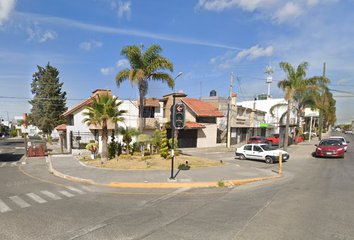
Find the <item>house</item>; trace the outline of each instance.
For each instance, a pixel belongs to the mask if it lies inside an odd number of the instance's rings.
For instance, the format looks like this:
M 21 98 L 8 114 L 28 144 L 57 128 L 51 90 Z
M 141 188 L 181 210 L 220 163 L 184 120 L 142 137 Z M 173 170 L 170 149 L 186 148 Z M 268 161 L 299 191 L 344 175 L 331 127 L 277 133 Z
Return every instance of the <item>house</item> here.
M 20 136 L 24 133 L 27 133 L 29 137 L 30 136 L 37 136 L 42 132 L 38 127 L 31 125 L 26 126 L 25 124 L 19 125 L 20 122 L 25 121 L 27 117 L 27 113 L 24 113 L 23 116 L 16 116 L 14 117 L 16 122 L 17 135 Z M 53 138 L 57 138 L 59 137 L 59 133 L 57 130 L 53 130 L 51 135 Z
M 182 148 L 189 147 L 213 147 L 217 145 L 217 126 L 218 118 L 225 116 L 211 105 L 203 101 L 193 98 L 187 98 L 185 93 L 171 93 L 173 94 L 164 95 L 160 101 L 163 102 L 163 117 L 167 119 L 167 121 L 171 121 L 171 107 L 173 104 L 173 97 L 175 97 L 175 103 L 181 102 L 185 104 L 186 108 L 185 126 L 183 130 L 179 130 L 177 139 L 178 141 L 178 147 Z M 167 129 L 167 134 L 168 138 L 171 138 L 171 129 Z
M 253 107 L 247 107 L 237 102 L 237 94 L 233 94 L 231 100 L 230 106 L 229 107 L 229 99 L 216 96 L 216 92 L 212 90 L 209 97 L 200 98 L 204 101 L 216 107 L 223 115 L 223 117 L 218 119 L 218 142 L 227 142 L 227 135 L 228 119 L 227 119 L 229 108 L 230 107 L 230 113 L 231 118 L 230 127 L 231 132 L 230 135 L 230 144 L 235 144 L 244 141 L 248 140 L 249 137 L 254 136 L 266 136 L 269 132 L 273 130 L 273 126 L 265 122 L 265 118 L 266 112 L 255 108 L 255 104 Z
M 90 97 L 61 115 L 67 119 L 66 124 L 63 124 L 56 127 L 57 130 L 63 132 L 65 136 L 64 140 L 66 148 L 69 150 L 72 148 L 79 148 L 81 143 L 83 145 L 88 143 L 92 140 L 96 141 L 99 145 L 100 153 L 102 148 L 101 136 L 102 136 L 101 126 L 90 125 L 90 126 L 83 122 L 85 117 L 83 113 L 89 111 L 85 108 L 92 103 L 92 99 Z M 153 134 L 155 129 L 160 129 L 162 124 L 167 121 L 162 118 L 163 103 L 157 98 L 146 98 L 144 104 L 144 119 L 143 124 L 144 134 Z M 122 115 L 125 121 L 114 123 L 112 122 L 108 123 L 108 144 L 111 140 L 112 131 L 120 127 L 131 127 L 139 129 L 139 100 L 122 100 L 118 99 L 118 101 L 123 101 L 119 110 L 126 110 L 127 112 Z M 106 90 L 98 89 L 92 92 L 94 97 L 98 95 L 107 94 L 111 95 L 111 90 Z M 122 136 L 118 136 L 118 141 L 122 141 Z M 133 137 L 133 142 L 136 140 Z

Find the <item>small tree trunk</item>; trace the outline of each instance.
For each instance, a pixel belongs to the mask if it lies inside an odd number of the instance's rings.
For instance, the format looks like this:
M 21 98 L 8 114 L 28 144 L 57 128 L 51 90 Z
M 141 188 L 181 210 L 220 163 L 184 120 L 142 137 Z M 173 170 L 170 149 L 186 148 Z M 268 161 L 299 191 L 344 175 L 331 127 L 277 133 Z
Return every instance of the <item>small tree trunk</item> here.
M 139 117 L 139 123 L 140 133 L 143 134 L 143 120 L 144 120 L 143 118 L 144 114 L 143 116 L 144 106 L 144 94 L 143 89 L 139 89 L 140 99 L 140 105 L 139 110 L 140 108 Z
M 290 118 L 290 100 L 288 100 L 287 112 L 286 123 L 285 134 L 284 145 L 283 147 L 284 151 L 287 151 L 288 143 L 289 132 Z

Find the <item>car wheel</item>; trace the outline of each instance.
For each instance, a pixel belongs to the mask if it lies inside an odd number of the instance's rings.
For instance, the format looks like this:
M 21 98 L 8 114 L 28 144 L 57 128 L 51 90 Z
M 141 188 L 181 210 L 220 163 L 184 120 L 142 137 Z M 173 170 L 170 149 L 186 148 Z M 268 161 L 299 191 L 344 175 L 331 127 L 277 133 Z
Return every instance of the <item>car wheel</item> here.
M 246 159 L 245 155 L 241 154 L 239 157 L 240 160 L 245 160 Z
M 312 152 L 312 156 L 316 158 L 317 156 L 315 152 Z
M 265 163 L 270 164 L 274 163 L 273 162 L 273 159 L 271 157 L 267 156 L 265 159 Z

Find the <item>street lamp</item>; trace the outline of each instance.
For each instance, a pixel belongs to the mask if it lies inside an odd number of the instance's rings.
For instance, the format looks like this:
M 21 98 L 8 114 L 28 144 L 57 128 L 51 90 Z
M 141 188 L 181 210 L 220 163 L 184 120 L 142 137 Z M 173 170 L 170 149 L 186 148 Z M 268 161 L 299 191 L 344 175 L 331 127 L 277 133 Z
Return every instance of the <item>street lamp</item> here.
M 173 176 L 174 171 L 174 167 L 173 169 L 174 163 L 174 132 L 175 130 L 173 122 L 174 122 L 174 119 L 169 119 L 171 120 L 172 132 L 172 146 L 171 157 L 171 174 L 170 179 L 174 179 L 174 174 Z M 173 86 L 173 105 L 171 109 L 174 109 L 175 103 L 175 89 Z M 180 72 L 174 79 L 174 83 L 175 85 L 175 80 L 182 75 L 182 72 Z M 172 113 L 171 114 L 172 118 L 174 117 Z

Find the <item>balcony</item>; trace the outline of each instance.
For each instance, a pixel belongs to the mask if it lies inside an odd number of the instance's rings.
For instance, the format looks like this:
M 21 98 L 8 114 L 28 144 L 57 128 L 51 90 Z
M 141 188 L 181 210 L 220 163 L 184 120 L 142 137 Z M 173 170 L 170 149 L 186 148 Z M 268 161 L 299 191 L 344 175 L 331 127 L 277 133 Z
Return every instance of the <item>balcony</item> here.
M 143 121 L 143 129 L 149 130 L 154 129 L 159 129 L 160 125 L 160 122 L 158 118 L 144 118 Z M 137 126 L 140 126 L 140 118 L 137 118 Z

